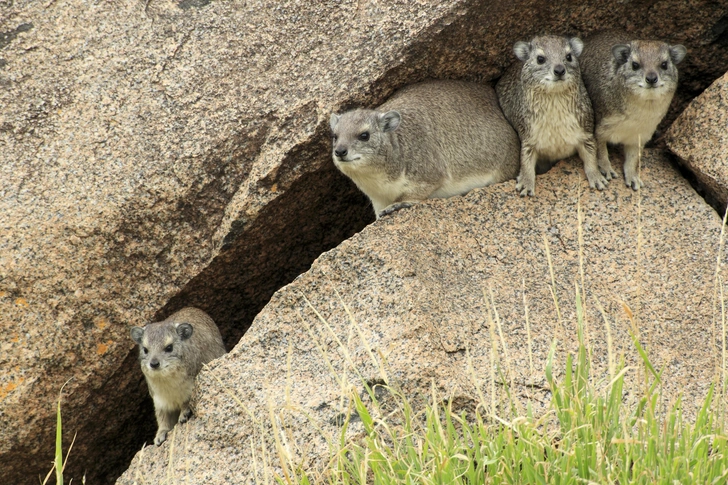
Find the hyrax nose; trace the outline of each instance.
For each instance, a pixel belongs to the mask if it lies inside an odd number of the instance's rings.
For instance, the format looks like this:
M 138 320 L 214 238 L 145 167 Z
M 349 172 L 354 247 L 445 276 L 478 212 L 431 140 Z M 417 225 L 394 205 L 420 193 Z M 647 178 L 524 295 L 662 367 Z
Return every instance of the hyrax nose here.
M 348 151 L 346 148 L 336 148 L 334 152 L 336 156 L 340 158 L 344 158 L 347 155 Z
M 151 368 L 155 369 L 159 368 L 160 364 L 160 363 L 157 358 L 153 358 L 150 362 L 149 364 Z
M 649 72 L 645 77 L 645 79 L 648 83 L 653 85 L 657 83 L 658 79 L 657 73 L 653 72 Z
M 566 71 L 565 67 L 563 65 L 559 64 L 554 67 L 553 71 L 556 76 L 560 77 L 564 75 Z

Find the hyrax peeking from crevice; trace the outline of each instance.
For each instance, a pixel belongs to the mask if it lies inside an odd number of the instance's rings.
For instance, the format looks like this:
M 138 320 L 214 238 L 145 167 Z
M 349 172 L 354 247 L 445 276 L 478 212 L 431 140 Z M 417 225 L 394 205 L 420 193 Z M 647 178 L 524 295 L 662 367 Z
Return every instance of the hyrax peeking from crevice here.
M 371 199 L 377 218 L 397 209 L 428 198 L 447 197 L 465 193 L 474 188 L 514 179 L 518 170 L 518 137 L 501 112 L 493 89 L 489 86 L 457 81 L 431 81 L 404 87 L 376 110 L 358 109 L 340 115 L 332 114 L 330 121 L 333 138 L 332 154 L 335 165 L 346 175 Z
M 616 31 L 600 32 L 585 40 L 584 50 L 581 58 L 583 79 L 594 107 L 599 168 L 608 173 L 612 171 L 606 143 L 620 143 L 624 145 L 625 158 L 624 171 L 626 185 L 638 190 L 642 185 L 638 172 L 639 154 L 645 143 L 649 141 L 668 109 L 677 86 L 678 72 L 676 66 L 685 58 L 686 50 L 684 46 L 655 41 L 634 40 L 627 33 Z
M 528 42 L 517 42 L 513 48 L 518 60 L 506 72 L 497 83 L 496 90 L 500 104 L 506 117 L 516 129 L 521 140 L 520 167 L 516 188 L 522 196 L 534 195 L 536 166 L 538 162 L 553 162 L 570 156 L 577 152 L 582 160 L 589 184 L 593 188 L 604 189 L 608 182 L 597 166 L 596 145 L 593 133 L 593 115 L 591 103 L 581 78 L 579 59 L 583 46 L 580 39 L 555 36 L 540 36 Z
M 189 406 L 194 387 L 195 378 L 203 365 L 226 353 L 219 330 L 212 319 L 204 312 L 196 308 L 188 307 L 175 313 L 163 321 L 149 324 L 144 327 L 132 327 L 130 336 L 139 346 L 139 357 L 142 371 L 146 379 L 150 394 L 154 402 L 158 428 L 154 443 L 160 446 L 166 439 L 166 435 L 178 421 L 184 424 L 193 413 Z

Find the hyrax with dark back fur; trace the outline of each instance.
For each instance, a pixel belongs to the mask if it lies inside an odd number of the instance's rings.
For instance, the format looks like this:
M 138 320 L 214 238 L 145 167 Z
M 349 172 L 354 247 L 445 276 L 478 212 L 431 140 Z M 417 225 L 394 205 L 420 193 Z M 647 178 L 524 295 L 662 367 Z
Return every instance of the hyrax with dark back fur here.
M 160 446 L 166 439 L 166 435 L 178 421 L 182 423 L 186 422 L 192 414 L 189 406 L 194 387 L 195 378 L 203 365 L 226 353 L 219 330 L 212 319 L 203 311 L 196 308 L 188 307 L 175 313 L 163 321 L 149 324 L 144 327 L 132 327 L 130 336 L 139 346 L 139 358 L 155 408 L 158 428 L 154 443 Z
M 639 154 L 645 143 L 650 140 L 655 130 L 667 111 L 677 86 L 678 74 L 676 66 L 687 54 L 683 45 L 669 45 L 663 42 L 635 40 L 626 33 L 617 31 L 607 31 L 596 34 L 586 40 L 581 60 L 584 83 L 592 100 L 595 114 L 595 133 L 598 151 L 598 164 L 602 172 L 608 175 L 613 173 L 607 150 L 607 143 L 620 143 L 624 145 L 625 158 L 624 171 L 626 185 L 636 190 L 643 185 L 638 173 Z
M 376 110 L 357 109 L 340 115 L 332 114 L 330 124 L 333 136 L 333 162 L 346 175 L 371 199 L 377 218 L 394 210 L 428 198 L 448 197 L 465 193 L 474 188 L 502 182 L 515 178 L 518 170 L 518 137 L 501 112 L 493 89 L 489 86 L 457 81 L 431 81 L 404 87 Z
M 581 78 L 579 59 L 583 46 L 580 39 L 555 36 L 540 36 L 527 43 L 520 41 L 513 46 L 517 60 L 499 80 L 496 86 L 499 101 L 506 117 L 516 129 L 521 140 L 520 169 L 516 187 L 521 196 L 534 195 L 536 166 L 538 162 L 553 162 L 578 153 L 583 162 L 587 178 L 591 187 L 603 190 L 608 182 L 598 169 L 596 157 L 596 147 L 593 131 L 593 115 L 591 103 Z

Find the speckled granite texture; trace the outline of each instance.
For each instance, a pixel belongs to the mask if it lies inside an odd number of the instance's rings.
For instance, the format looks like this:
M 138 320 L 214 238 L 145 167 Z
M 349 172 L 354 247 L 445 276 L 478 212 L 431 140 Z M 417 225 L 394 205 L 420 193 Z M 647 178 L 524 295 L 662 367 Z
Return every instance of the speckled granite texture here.
M 694 175 L 721 207 L 725 209 L 728 202 L 728 72 L 692 101 L 673 124 L 667 133 L 666 140 L 668 147 Z
M 559 361 L 563 366 L 564 352 L 576 348 L 574 281 L 581 281 L 579 266 L 578 202 L 581 189 L 584 273 L 588 331 L 597 375 L 607 369 L 606 332 L 598 304 L 602 305 L 610 322 L 616 356 L 624 354 L 628 364 L 637 366 L 639 359 L 628 334 L 630 323 L 622 304 L 632 309 L 642 344 L 647 348 L 656 369 L 662 367 L 666 402 L 683 392 L 685 413 L 690 416 L 706 393 L 721 356 L 714 343 L 712 296 L 721 220 L 658 152 L 646 153 L 642 173 L 647 188 L 640 194 L 614 182 L 602 194 L 589 189 L 579 161 L 565 161 L 537 179 L 538 197 L 518 198 L 513 182 L 474 191 L 462 198 L 428 201 L 383 219 L 319 258 L 309 271 L 275 294 L 235 349 L 200 375 L 196 419 L 178 428 L 171 462 L 170 444 L 142 451 L 117 483 L 122 485 L 158 483 L 170 476 L 178 482 L 214 484 L 261 483 L 263 470 L 254 478 L 251 445 L 260 458 L 261 433 L 268 434 L 270 472 L 280 471 L 272 438 L 269 404 L 273 409 L 279 426 L 285 426 L 286 447 L 309 464 L 320 464 L 328 458 L 326 438 L 337 440 L 341 388 L 318 348 L 325 349 L 336 373 L 361 393 L 363 388 L 333 336 L 343 343 L 364 379 L 374 383 L 382 378 L 368 351 L 387 362 L 387 376 L 411 397 L 427 395 L 432 381 L 442 396 L 453 396 L 463 403 L 477 395 L 474 385 L 480 386 L 489 402 L 491 332 L 484 293 L 492 296 L 503 327 L 509 362 L 499 342 L 497 359 L 516 384 L 513 395 L 532 398 L 537 414 L 543 411 L 548 401 L 543 389 L 522 387 L 525 381 L 543 384 L 543 370 L 551 339 L 559 338 Z M 563 323 L 561 328 L 553 302 L 544 239 L 551 253 Z M 523 299 L 524 284 L 532 334 L 534 374 L 530 373 Z M 331 334 L 304 301 L 305 296 L 331 325 Z M 364 346 L 342 305 L 349 308 L 366 341 Z M 631 385 L 641 381 L 642 375 L 634 370 L 627 375 Z M 362 430 L 356 422 L 350 428 L 352 435 Z M 624 399 L 634 401 L 633 386 Z M 475 372 L 469 371 L 468 353 Z
M 130 326 L 165 317 L 187 304 L 201 307 L 216 320 L 230 349 L 274 292 L 306 270 L 317 256 L 358 231 L 374 218 L 365 198 L 332 166 L 327 123 L 332 110 L 378 105 L 397 88 L 430 77 L 492 81 L 513 60 L 512 43 L 542 31 L 582 34 L 616 25 L 643 37 L 665 36 L 689 46 L 688 58 L 681 66 L 681 84 L 669 120 L 728 65 L 727 33 L 721 29 L 728 5 L 707 0 L 607 1 L 486 1 L 346 0 L 342 1 L 240 0 L 0 0 L 0 467 L 3 483 L 38 483 L 37 475 L 47 473 L 53 452 L 54 407 L 60 388 L 70 377 L 64 395 L 65 445 L 79 432 L 66 475 L 77 483 L 85 472 L 88 484 L 112 483 L 155 428 L 153 412 L 128 332 Z

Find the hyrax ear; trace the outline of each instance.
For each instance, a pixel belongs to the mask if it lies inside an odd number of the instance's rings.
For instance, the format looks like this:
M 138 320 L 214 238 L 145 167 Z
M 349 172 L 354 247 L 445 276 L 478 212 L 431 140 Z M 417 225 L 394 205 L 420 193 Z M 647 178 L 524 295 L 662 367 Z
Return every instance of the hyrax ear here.
M 390 111 L 383 114 L 378 115 L 379 126 L 383 132 L 388 132 L 396 130 L 400 125 L 401 120 L 401 116 L 399 112 L 395 111 Z
M 131 333 L 131 337 L 137 344 L 141 345 L 144 333 L 144 329 L 136 326 L 131 329 L 130 335 Z
M 330 118 L 330 126 L 332 133 L 335 129 L 335 126 L 338 124 L 340 117 L 341 116 L 334 113 L 333 112 Z
M 177 333 L 180 337 L 182 341 L 190 338 L 193 332 L 193 328 L 190 324 L 186 323 L 181 323 L 176 326 Z
M 685 57 L 687 53 L 687 49 L 682 45 L 670 45 L 669 48 L 671 58 L 674 64 L 679 64 Z
M 626 44 L 618 44 L 611 47 L 612 54 L 617 61 L 618 65 L 622 65 L 622 64 L 626 63 L 629 58 L 631 51 L 630 45 Z
M 577 37 L 571 37 L 568 42 L 572 50 L 572 52 L 576 57 L 580 56 L 583 50 L 584 45 L 582 40 Z
M 519 41 L 514 44 L 513 50 L 516 56 L 519 60 L 525 62 L 529 58 L 531 50 L 530 44 L 523 41 Z

